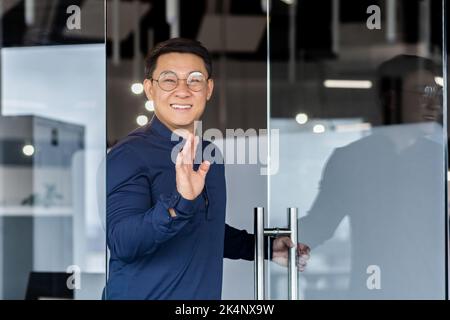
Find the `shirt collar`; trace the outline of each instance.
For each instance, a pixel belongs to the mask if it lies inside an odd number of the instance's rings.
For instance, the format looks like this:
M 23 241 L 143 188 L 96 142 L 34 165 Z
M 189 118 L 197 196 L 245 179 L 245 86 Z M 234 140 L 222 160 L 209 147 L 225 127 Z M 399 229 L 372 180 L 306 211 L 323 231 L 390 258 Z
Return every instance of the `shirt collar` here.
M 168 128 L 158 119 L 156 115 L 154 115 L 150 123 L 150 129 L 156 133 L 157 134 L 171 141 L 176 144 L 182 140 L 182 137 L 176 134 Z M 172 139 L 173 136 L 173 141 Z M 177 139 L 174 138 L 176 137 Z

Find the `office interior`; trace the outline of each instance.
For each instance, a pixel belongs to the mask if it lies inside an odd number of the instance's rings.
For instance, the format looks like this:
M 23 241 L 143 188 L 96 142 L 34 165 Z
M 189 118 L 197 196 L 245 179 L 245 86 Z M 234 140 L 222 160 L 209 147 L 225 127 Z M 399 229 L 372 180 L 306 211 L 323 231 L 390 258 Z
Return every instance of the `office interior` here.
M 375 133 L 388 131 L 398 136 L 411 128 L 407 123 L 386 124 L 379 103 L 377 88 L 377 66 L 402 53 L 430 59 L 437 67 L 434 84 L 443 94 L 440 112 L 427 138 L 438 145 L 434 160 L 414 154 L 406 160 L 415 164 L 417 170 L 426 172 L 433 166 L 434 180 L 413 180 L 414 188 L 401 180 L 396 187 L 411 190 L 390 199 L 389 209 L 407 210 L 413 199 L 432 197 L 433 201 L 408 218 L 400 219 L 373 215 L 363 221 L 376 221 L 369 226 L 359 226 L 352 215 L 341 217 L 324 241 L 314 248 L 306 270 L 296 276 L 296 294 L 288 293 L 291 282 L 286 268 L 266 260 L 264 299 L 271 299 L 395 299 L 448 299 L 448 240 L 447 73 L 448 5 L 441 0 L 78 0 L 0 0 L 0 299 L 10 300 L 39 299 L 100 299 L 107 279 L 108 252 L 105 231 L 105 159 L 107 151 L 133 130 L 148 123 L 154 115 L 154 106 L 143 93 L 144 59 L 154 44 L 175 37 L 200 40 L 210 51 L 213 59 L 215 91 L 202 119 L 203 131 L 214 128 L 224 133 L 217 143 L 224 146 L 227 139 L 251 142 L 276 138 L 279 143 L 276 173 L 269 175 L 260 173 L 274 164 L 263 157 L 254 163 L 226 164 L 227 192 L 227 223 L 254 233 L 254 207 L 264 207 L 268 227 L 286 227 L 286 208 L 297 207 L 300 233 L 302 219 L 314 208 L 327 164 L 334 153 Z M 412 290 L 408 285 L 412 279 L 409 274 L 390 279 L 392 291 L 367 286 L 368 296 L 354 288 L 357 248 L 363 246 L 363 261 L 376 260 L 362 272 L 369 278 L 372 274 L 369 267 L 381 265 L 411 268 L 422 281 Z M 256 282 L 254 262 L 224 259 L 222 299 L 254 299 Z M 430 239 L 430 246 L 422 249 L 431 257 L 425 268 L 414 270 L 414 261 L 397 259 L 395 254 L 409 249 L 408 245 L 394 249 L 386 248 L 385 255 L 377 256 L 369 251 L 393 229 L 400 239 L 410 232 L 420 230 L 422 239 Z M 359 187 L 365 198 L 396 179 L 378 181 L 379 174 L 364 175 Z M 358 157 L 374 154 L 368 166 L 380 163 L 385 149 L 373 147 L 370 151 L 359 151 Z M 356 228 L 370 228 L 376 231 L 371 238 Z M 227 129 L 243 129 L 234 137 L 226 137 Z M 312 233 L 319 233 L 326 227 L 314 225 Z M 347 169 L 351 171 L 354 159 L 349 159 Z M 350 188 L 344 180 L 340 188 Z

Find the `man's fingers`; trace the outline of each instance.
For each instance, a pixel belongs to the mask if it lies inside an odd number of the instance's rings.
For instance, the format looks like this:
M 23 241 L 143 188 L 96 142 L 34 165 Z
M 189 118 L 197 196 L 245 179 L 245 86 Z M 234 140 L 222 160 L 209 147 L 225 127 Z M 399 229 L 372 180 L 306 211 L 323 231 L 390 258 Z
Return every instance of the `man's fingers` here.
M 310 256 L 309 254 L 305 254 L 301 252 L 297 251 L 297 257 L 299 260 L 299 261 L 303 262 L 307 262 L 309 260 Z
M 309 246 L 306 245 L 302 243 L 298 243 L 298 246 L 297 247 L 298 251 L 302 253 L 303 254 L 308 254 L 309 256 L 310 250 Z
M 297 256 L 300 258 L 304 259 L 305 261 L 309 259 L 310 258 L 310 254 L 305 253 L 299 250 L 297 250 Z
M 299 262 L 303 264 L 306 264 L 309 258 L 309 256 L 305 255 L 300 255 L 299 257 L 298 255 Z
M 294 244 L 289 237 L 284 237 L 280 238 L 284 244 L 286 246 L 290 248 L 294 247 Z
M 301 251 L 297 250 L 297 256 L 303 258 L 301 259 L 308 260 L 310 258 L 310 254 L 307 254 Z
M 298 260 L 297 263 L 297 268 L 301 269 L 299 270 L 302 271 L 306 268 L 307 264 L 306 261 L 304 261 Z
M 307 261 L 310 257 L 310 249 L 307 245 L 300 243 L 298 243 L 297 248 L 297 256 L 303 260 Z
M 184 158 L 181 150 L 177 155 L 176 159 L 176 163 L 175 164 L 176 168 L 180 168 L 183 163 L 183 160 Z
M 306 245 L 302 243 L 298 243 L 297 248 L 297 264 L 298 270 L 299 272 L 303 272 L 305 269 L 307 265 L 307 262 L 310 257 L 310 248 Z
M 198 173 L 204 178 L 205 178 L 209 170 L 210 166 L 210 162 L 208 161 L 203 161 L 199 167 L 198 169 Z

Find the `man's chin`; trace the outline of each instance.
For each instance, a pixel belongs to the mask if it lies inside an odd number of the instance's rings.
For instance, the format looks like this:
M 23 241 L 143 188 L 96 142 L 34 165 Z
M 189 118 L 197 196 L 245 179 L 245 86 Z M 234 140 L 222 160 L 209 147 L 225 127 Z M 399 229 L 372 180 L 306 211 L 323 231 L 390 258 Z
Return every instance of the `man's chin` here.
M 435 132 L 440 129 L 441 129 L 441 124 L 437 121 L 423 121 L 425 122 L 421 122 L 420 125 L 421 131 L 425 134 L 431 134 Z
M 183 130 L 187 130 L 190 131 L 194 126 L 194 121 L 190 122 L 186 121 L 188 122 L 177 122 L 172 124 L 173 127 L 177 129 Z

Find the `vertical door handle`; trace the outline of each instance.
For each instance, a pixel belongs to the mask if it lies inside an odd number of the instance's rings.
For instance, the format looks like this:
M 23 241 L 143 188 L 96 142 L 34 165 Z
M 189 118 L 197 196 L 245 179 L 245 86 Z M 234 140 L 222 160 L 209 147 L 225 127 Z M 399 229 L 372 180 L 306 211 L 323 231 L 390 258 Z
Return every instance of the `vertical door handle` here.
M 289 236 L 295 247 L 289 249 L 288 268 L 289 296 L 290 300 L 298 300 L 298 284 L 296 256 L 297 240 L 297 224 L 298 212 L 297 208 L 288 208 L 288 228 L 265 228 L 264 207 L 258 207 L 254 209 L 254 226 L 255 248 L 254 268 L 255 284 L 255 300 L 265 300 L 265 290 L 264 239 L 265 236 L 273 237 L 282 236 Z
M 289 282 L 289 300 L 298 300 L 298 274 L 296 257 L 297 257 L 296 253 L 297 249 L 297 225 L 298 209 L 292 207 L 288 209 L 288 216 L 289 222 L 288 227 L 290 231 L 290 238 L 294 246 L 289 249 L 289 257 L 288 266 L 289 278 L 288 276 Z
M 264 268 L 264 226 L 264 207 L 258 207 L 254 209 L 254 226 L 255 248 L 254 266 L 255 284 L 255 300 L 264 300 L 265 296 L 265 290 L 264 275 L 265 277 Z

